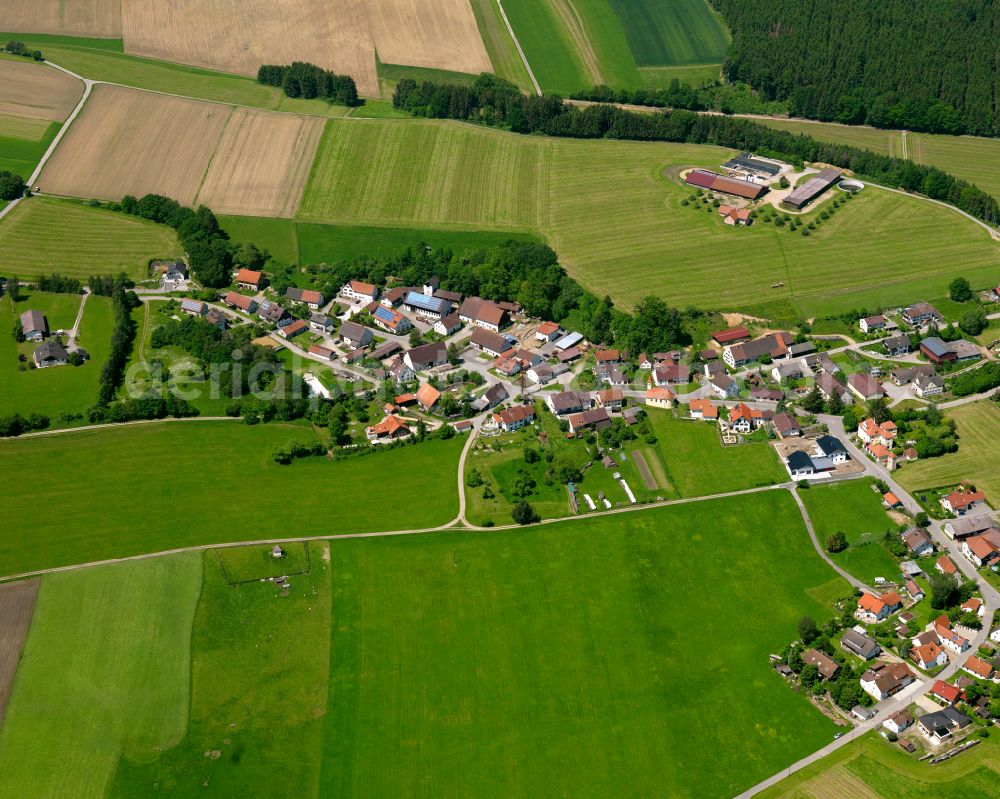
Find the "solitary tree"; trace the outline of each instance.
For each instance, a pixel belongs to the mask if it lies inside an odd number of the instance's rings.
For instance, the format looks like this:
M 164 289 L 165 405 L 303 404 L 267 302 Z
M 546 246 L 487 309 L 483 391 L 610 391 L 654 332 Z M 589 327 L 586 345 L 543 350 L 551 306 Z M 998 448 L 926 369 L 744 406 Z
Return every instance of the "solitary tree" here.
M 838 531 L 827 538 L 826 543 L 826 548 L 829 553 L 837 553 L 846 550 L 848 546 L 846 535 L 843 531 Z
M 809 644 L 819 636 L 820 632 L 814 620 L 811 616 L 803 616 L 798 623 L 798 630 L 800 639 L 803 644 Z
M 512 511 L 512 517 L 515 522 L 521 525 L 528 525 L 540 521 L 540 517 L 531 504 L 524 500 L 521 500 L 514 505 Z
M 951 299 L 956 302 L 966 302 L 972 298 L 973 294 L 968 280 L 963 277 L 956 277 L 949 285 L 949 295 Z

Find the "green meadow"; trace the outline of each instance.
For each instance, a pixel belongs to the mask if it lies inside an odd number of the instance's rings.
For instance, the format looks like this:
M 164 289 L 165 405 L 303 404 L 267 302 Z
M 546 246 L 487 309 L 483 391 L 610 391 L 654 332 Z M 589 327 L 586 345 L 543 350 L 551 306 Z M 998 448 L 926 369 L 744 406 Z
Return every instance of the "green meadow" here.
M 189 719 L 192 621 L 201 586 L 200 555 L 190 554 L 43 576 L 29 634 L 25 644 L 0 739 L 0 794 L 95 799 L 106 797 L 122 757 L 145 761 L 176 745 L 183 738 Z
M 899 565 L 881 543 L 885 532 L 896 532 L 897 526 L 886 514 L 879 495 L 871 489 L 872 481 L 865 479 L 826 485 L 817 484 L 798 492 L 808 511 L 821 546 L 825 546 L 826 540 L 836 532 L 844 532 L 849 545 L 845 551 L 830 555 L 836 563 L 858 579 L 870 585 L 876 576 L 890 580 L 899 574 Z
M 60 129 L 60 123 L 4 115 L 0 115 L 0 171 L 10 171 L 27 181 L 35 167 Z
M 564 96 L 595 84 L 594 64 L 589 70 L 580 51 L 581 36 L 568 29 L 556 9 L 561 0 L 505 0 L 503 7 L 531 68 L 544 93 L 558 93 Z
M 951 276 L 940 264 L 958 264 L 974 286 L 1000 282 L 999 246 L 985 231 L 953 211 L 915 198 L 868 188 L 807 236 L 765 223 L 742 229 L 729 228 L 704 207 L 680 204 L 690 193 L 672 177 L 683 165 L 717 166 L 731 151 L 706 146 L 617 141 L 582 141 L 521 136 L 452 122 L 358 120 L 329 122 L 298 214 L 302 220 L 353 225 L 431 226 L 541 233 L 574 276 L 599 296 L 609 292 L 618 305 L 628 308 L 647 294 L 656 294 L 679 306 L 742 308 L 762 303 L 790 303 L 797 314 L 822 316 L 865 305 L 900 303 L 945 294 Z M 808 223 L 825 210 L 820 206 L 804 216 Z M 733 279 L 733 263 L 741 264 L 739 280 Z M 870 280 L 873 266 L 879 271 L 877 285 Z
M 447 523 L 457 513 L 456 463 L 465 439 L 439 440 L 339 461 L 314 456 L 283 467 L 272 462 L 272 450 L 293 441 L 307 441 L 315 435 L 309 426 L 277 423 L 250 427 L 237 421 L 194 421 L 134 425 L 40 437 L 0 440 L 0 471 L 10 502 L 16 501 L 21 510 L 8 521 L 0 548 L 0 575 L 210 543 L 436 526 Z M 20 475 L 45 473 L 45 479 L 26 483 Z
M 33 795 L 105 796 L 118 797 L 293 794 L 297 796 L 665 796 L 711 799 L 731 796 L 831 740 L 836 727 L 771 672 L 767 656 L 790 640 L 799 616 L 829 617 L 828 600 L 848 589 L 814 554 L 791 496 L 771 493 L 493 533 L 448 533 L 312 543 L 309 573 L 291 576 L 287 592 L 267 581 L 228 585 L 218 557 L 251 562 L 267 557 L 268 547 L 172 556 L 46 578 L 4 734 L 5 782 Z
M 173 230 L 167 226 L 71 201 L 34 197 L 22 202 L 0 222 L 0 249 L 5 253 L 1 268 L 4 274 L 26 278 L 56 272 L 84 280 L 91 275 L 125 272 L 134 279 L 145 278 L 149 260 L 181 256 L 182 251 Z
M 29 342 L 17 344 L 9 333 L 23 311 L 37 309 L 46 315 L 51 331 L 72 328 L 81 299 L 79 295 L 44 293 L 22 288 L 24 298 L 15 305 L 7 296 L 0 298 L 0 328 L 6 333 L 0 337 L 0 415 L 42 413 L 55 422 L 61 413 L 81 414 L 97 401 L 100 371 L 110 354 L 113 319 L 110 299 L 93 295 L 87 299 L 77 342 L 90 354 L 90 360 L 77 367 L 68 365 L 43 369 L 30 369 L 27 364 L 37 344 Z M 22 354 L 26 357 L 23 362 L 18 359 Z
M 629 46 L 637 64 L 642 67 L 700 64 L 720 65 L 727 53 L 730 38 L 726 27 L 720 16 L 710 8 L 706 0 L 607 0 L 621 20 Z

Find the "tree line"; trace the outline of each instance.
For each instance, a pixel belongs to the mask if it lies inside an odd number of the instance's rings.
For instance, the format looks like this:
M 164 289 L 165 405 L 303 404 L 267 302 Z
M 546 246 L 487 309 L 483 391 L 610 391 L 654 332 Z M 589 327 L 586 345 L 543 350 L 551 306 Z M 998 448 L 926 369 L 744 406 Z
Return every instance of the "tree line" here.
M 141 304 L 135 293 L 127 289 L 127 282 L 123 276 L 113 281 L 111 293 L 114 317 L 114 324 L 111 343 L 111 351 L 108 359 L 103 366 L 100 374 L 97 406 L 106 406 L 111 403 L 117 390 L 123 383 L 127 361 L 135 338 L 136 326 L 131 314 L 132 309 Z
M 1000 62 L 997 58 L 1000 5 L 990 0 L 880 0 L 874 3 L 869 0 L 711 0 L 731 28 L 733 39 L 723 70 L 728 80 L 748 82 L 767 100 L 787 100 L 792 115 L 824 120 L 952 134 L 1000 135 Z
M 36 61 L 43 61 L 44 59 L 42 52 L 36 49 L 33 50 L 29 48 L 22 42 L 14 40 L 7 42 L 2 51 L 10 55 L 21 56 L 31 58 Z
M 723 83 L 717 80 L 706 82 L 696 88 L 675 78 L 664 88 L 654 88 L 616 89 L 603 84 L 573 93 L 571 99 L 603 103 L 614 103 L 638 105 L 659 108 L 673 108 L 699 111 L 712 110 L 730 114 L 761 114 L 765 115 L 788 114 L 788 101 L 767 100 L 745 83 Z
M 356 106 L 361 104 L 354 79 L 350 76 L 338 74 L 313 64 L 302 62 L 294 62 L 289 65 L 263 65 L 258 69 L 257 82 L 266 85 L 280 87 L 287 97 L 309 99 L 321 98 L 341 105 Z
M 400 80 L 393 97 L 394 106 L 418 116 L 459 119 L 508 129 L 520 133 L 542 133 L 551 136 L 677 142 L 712 145 L 741 150 L 747 150 L 799 164 L 805 161 L 826 163 L 851 171 L 874 182 L 918 193 L 950 204 L 992 225 L 1000 219 L 1000 209 L 996 200 L 976 186 L 936 168 L 842 144 L 822 143 L 808 136 L 771 129 L 752 120 L 719 115 L 699 114 L 684 110 L 670 110 L 659 113 L 640 113 L 599 104 L 582 109 L 567 104 L 557 96 L 522 95 L 517 87 L 494 76 L 483 75 L 471 86 Z

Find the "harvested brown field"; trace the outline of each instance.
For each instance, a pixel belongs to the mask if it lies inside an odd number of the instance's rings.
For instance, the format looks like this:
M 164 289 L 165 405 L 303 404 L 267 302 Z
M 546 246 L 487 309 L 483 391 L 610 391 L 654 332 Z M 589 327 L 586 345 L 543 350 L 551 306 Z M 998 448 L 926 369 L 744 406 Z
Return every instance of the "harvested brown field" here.
M 62 122 L 79 101 L 84 89 L 83 83 L 53 68 L 35 63 L 0 60 L 0 114 L 5 115 Z
M 646 488 L 650 490 L 655 490 L 659 487 L 653 476 L 642 452 L 638 450 L 633 450 L 631 454 L 636 467 L 642 478 Z
M 127 193 L 138 196 L 153 192 L 169 196 L 184 204 L 191 205 L 197 196 L 205 173 L 232 110 L 229 106 L 156 94 L 117 86 L 97 85 L 81 113 L 44 169 L 38 182 L 43 192 L 51 194 L 117 200 Z
M 383 62 L 476 73 L 492 69 L 469 0 L 261 0 L 224 1 L 220 0 L 122 0 L 122 27 L 125 52 L 254 76 L 261 64 L 306 61 L 354 77 L 360 94 L 377 97 L 379 91 L 375 55 Z
M 323 130 L 323 119 L 239 108 L 233 112 L 223 133 L 198 196 L 198 203 L 206 205 L 218 213 L 256 216 L 293 216 L 298 207 Z
M 0 28 L 9 32 L 28 32 L 79 35 L 108 38 L 117 38 L 121 33 L 121 0 L 0 0 Z
M 39 585 L 38 578 L 0 585 L 0 725 L 2 722 L 11 692 L 23 645 L 29 629 Z
M 470 73 L 493 71 L 469 0 L 371 0 L 368 7 L 370 29 L 379 58 L 383 63 L 416 66 Z
M 124 0 L 121 13 L 125 52 L 254 76 L 262 63 L 286 64 L 295 61 L 304 61 L 353 76 L 362 94 L 377 95 L 378 86 L 374 54 L 363 0 L 241 0 L 235 3 L 216 0 Z

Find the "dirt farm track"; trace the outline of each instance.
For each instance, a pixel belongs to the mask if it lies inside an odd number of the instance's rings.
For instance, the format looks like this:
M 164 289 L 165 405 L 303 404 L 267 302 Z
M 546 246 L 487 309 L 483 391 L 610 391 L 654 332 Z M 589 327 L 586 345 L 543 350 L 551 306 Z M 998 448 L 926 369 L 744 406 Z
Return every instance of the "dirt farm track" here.
M 52 194 L 116 200 L 127 194 L 138 196 L 151 192 L 163 193 L 187 205 L 206 204 L 218 213 L 291 217 L 298 206 L 324 125 L 321 119 L 290 114 L 281 114 L 156 94 L 117 86 L 97 85 L 85 108 L 38 179 L 41 190 Z
M 37 579 L 0 585 L 0 723 L 2 723 L 24 642 L 28 632 L 39 587 L 39 580 Z
M 376 50 L 382 62 L 476 73 L 492 69 L 469 0 L 170 0 L 0 0 L 0 16 L 5 30 L 123 38 L 127 53 L 253 76 L 261 64 L 306 61 L 353 76 L 362 95 L 377 96 Z

